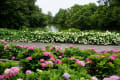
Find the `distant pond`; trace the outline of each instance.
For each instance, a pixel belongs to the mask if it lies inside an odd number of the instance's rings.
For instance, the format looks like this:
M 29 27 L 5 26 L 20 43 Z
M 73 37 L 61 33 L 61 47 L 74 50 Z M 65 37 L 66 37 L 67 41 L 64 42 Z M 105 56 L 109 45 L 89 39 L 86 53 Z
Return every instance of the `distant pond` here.
M 45 27 L 49 30 L 47 31 L 58 32 L 61 30 L 57 27 L 52 25 L 51 25 Z

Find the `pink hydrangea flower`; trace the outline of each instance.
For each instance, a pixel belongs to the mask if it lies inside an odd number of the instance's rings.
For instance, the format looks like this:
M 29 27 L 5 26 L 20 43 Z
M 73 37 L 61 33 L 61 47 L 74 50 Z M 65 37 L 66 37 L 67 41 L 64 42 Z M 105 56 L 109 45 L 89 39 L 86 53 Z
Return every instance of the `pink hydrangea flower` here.
M 109 78 L 112 80 L 119 80 L 120 78 L 117 76 L 114 75 Z
M 74 45 L 70 45 L 70 48 L 75 48 L 75 46 Z
M 44 62 L 44 59 L 40 59 L 40 62 Z
M 23 46 L 18 44 L 15 46 L 22 48 L 23 48 Z
M 50 52 L 49 52 L 48 54 L 51 59 L 53 56 Z
M 113 54 L 112 56 L 116 58 L 119 57 L 117 55 Z
M 81 66 L 84 67 L 85 66 L 85 62 L 83 61 L 77 61 L 76 63 Z
M 29 47 L 29 50 L 34 50 L 34 47 Z
M 62 57 L 63 56 L 59 56 L 60 60 Z
M 97 77 L 93 76 L 92 79 L 93 80 L 98 80 Z
M 12 60 L 16 59 L 15 58 L 15 56 L 12 56 Z
M 81 61 L 79 59 L 75 59 L 77 63 L 79 61 Z
M 9 45 L 5 45 L 4 48 L 4 52 L 8 46 Z
M 31 74 L 33 72 L 30 70 L 26 70 L 25 74 L 26 73 L 27 74 Z
M 18 67 L 11 67 L 9 72 L 9 76 L 13 76 L 17 75 L 20 70 Z
M 115 57 L 111 56 L 110 57 L 110 58 L 113 62 L 115 59 Z
M 5 44 L 9 43 L 3 40 L 0 40 L 0 42 L 4 43 Z
M 51 64 L 49 65 L 53 66 L 53 62 L 52 61 L 48 61 L 47 65 L 48 64 Z
M 111 51 L 115 53 L 116 52 L 113 48 Z
M 105 78 L 102 80 L 112 80 L 109 78 Z
M 107 50 L 104 52 L 108 53 L 111 51 Z
M 45 68 L 43 67 L 46 67 L 46 63 L 42 63 L 41 66 L 41 67 Z
M 30 47 L 27 45 L 25 45 L 24 48 L 28 49 Z
M 46 50 L 46 47 L 42 47 L 41 50 L 44 51 Z
M 4 76 L 2 75 L 0 75 L 0 80 L 4 78 Z
M 32 57 L 27 57 L 28 60 L 32 60 Z
M 75 60 L 75 58 L 73 57 L 68 58 L 71 60 Z
M 54 47 L 50 47 L 50 50 L 54 49 L 52 48 Z
M 61 59 L 56 59 L 55 63 L 61 63 L 63 62 L 59 60 Z
M 86 58 L 86 62 L 87 61 L 91 64 L 92 64 L 92 60 L 91 60 L 88 58 Z
M 10 69 L 5 69 L 4 71 L 4 75 L 7 76 L 9 75 Z
M 54 46 L 56 51 L 56 53 L 59 49 L 59 47 L 58 46 Z
M 45 56 L 50 56 L 48 55 L 52 53 L 49 52 L 43 52 L 44 57 Z
M 55 61 L 55 58 L 53 57 L 51 57 L 51 60 Z
M 102 80 L 120 80 L 120 77 L 114 75 L 109 78 L 105 78 Z

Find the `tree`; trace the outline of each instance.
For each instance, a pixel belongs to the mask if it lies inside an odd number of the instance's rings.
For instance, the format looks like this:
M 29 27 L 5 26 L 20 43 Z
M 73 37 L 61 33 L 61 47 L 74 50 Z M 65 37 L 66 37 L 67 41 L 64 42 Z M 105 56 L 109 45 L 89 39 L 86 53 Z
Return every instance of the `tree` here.
M 0 27 L 5 28 L 10 28 L 19 29 L 23 27 L 21 26 L 25 26 L 32 27 L 33 25 L 36 26 L 40 26 L 41 23 L 41 25 L 45 23 L 44 22 L 40 22 L 40 19 L 44 19 L 43 18 L 41 15 L 43 15 L 40 10 L 35 4 L 35 1 L 37 0 L 0 0 L 0 6 L 1 4 L 0 11 L 0 18 L 1 16 L 0 21 Z M 41 18 L 38 19 L 38 17 L 39 17 L 41 16 Z M 36 21 L 36 22 L 34 21 L 35 19 Z M 33 24 L 30 23 L 32 22 Z M 35 23 L 38 22 L 37 24 Z M 39 16 L 38 15 L 39 13 Z

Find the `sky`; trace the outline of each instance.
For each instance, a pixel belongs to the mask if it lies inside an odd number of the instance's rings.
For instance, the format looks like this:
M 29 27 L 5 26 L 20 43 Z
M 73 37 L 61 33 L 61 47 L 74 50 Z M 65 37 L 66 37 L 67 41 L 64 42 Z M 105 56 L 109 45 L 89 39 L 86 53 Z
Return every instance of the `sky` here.
M 51 12 L 52 12 L 53 17 L 57 12 L 58 12 L 60 8 L 64 9 L 69 8 L 75 4 L 79 4 L 82 5 L 90 3 L 96 3 L 97 4 L 97 2 L 96 2 L 97 0 L 37 0 L 36 5 L 38 5 L 41 9 L 42 7 L 42 12 L 47 14 L 49 10 Z

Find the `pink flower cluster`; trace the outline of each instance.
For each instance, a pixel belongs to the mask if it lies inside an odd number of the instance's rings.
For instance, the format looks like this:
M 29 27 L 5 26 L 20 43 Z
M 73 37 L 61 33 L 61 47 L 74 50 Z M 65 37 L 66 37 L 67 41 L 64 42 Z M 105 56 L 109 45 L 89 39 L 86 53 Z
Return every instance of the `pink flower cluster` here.
M 91 64 L 92 64 L 92 60 L 91 60 L 88 58 L 86 58 L 86 61 L 90 63 Z
M 40 65 L 42 66 L 40 67 L 45 68 L 47 66 L 45 65 L 49 65 L 53 66 L 53 62 L 51 61 L 46 61 Z
M 20 69 L 17 67 L 11 67 L 10 69 L 6 69 L 2 75 L 0 75 L 0 79 L 9 78 L 13 76 L 16 76 L 18 73 Z
M 101 53 L 99 54 L 103 53 L 107 53 L 111 52 L 116 53 L 120 52 L 120 50 L 115 50 L 113 49 L 109 50 L 97 51 L 96 52 L 95 48 L 92 48 L 90 49 L 97 53 Z
M 27 74 L 31 74 L 33 72 L 30 70 L 26 70 L 25 74 L 26 73 Z
M 58 46 L 54 46 L 54 47 L 57 53 L 57 51 L 61 48 Z
M 29 57 L 26 58 L 30 61 L 31 59 L 32 61 L 32 57 L 29 56 Z
M 77 61 L 76 63 L 81 66 L 84 67 L 85 67 L 85 62 L 83 61 Z
M 44 57 L 45 56 L 49 56 L 51 60 L 55 61 L 55 59 L 53 55 L 49 52 L 43 52 Z
M 100 57 L 100 55 L 90 55 L 96 57 Z
M 8 46 L 9 45 L 5 45 L 4 48 L 4 52 Z
M 4 43 L 5 44 L 9 43 L 3 40 L 0 40 L 0 42 Z
M 23 45 L 18 44 L 15 46 L 22 48 L 23 48 Z
M 120 77 L 114 75 L 108 78 L 104 78 L 103 80 L 120 80 Z
M 34 46 L 30 46 L 26 45 L 23 47 L 30 50 L 33 50 L 38 47 Z
M 13 57 L 10 59 L 14 60 L 15 58 L 15 56 L 11 56 Z
M 74 45 L 70 45 L 70 48 L 75 48 L 75 46 Z
M 57 59 L 56 58 L 55 63 L 61 63 L 63 62 L 59 59 Z
M 44 51 L 46 50 L 46 47 L 42 47 L 41 50 Z
M 75 60 L 77 64 L 83 67 L 85 66 L 85 62 L 83 61 L 78 60 L 80 59 L 76 59 L 73 57 L 68 58 L 71 60 Z
M 110 58 L 112 61 L 116 60 L 114 59 L 118 57 L 118 56 L 114 54 L 110 56 Z

